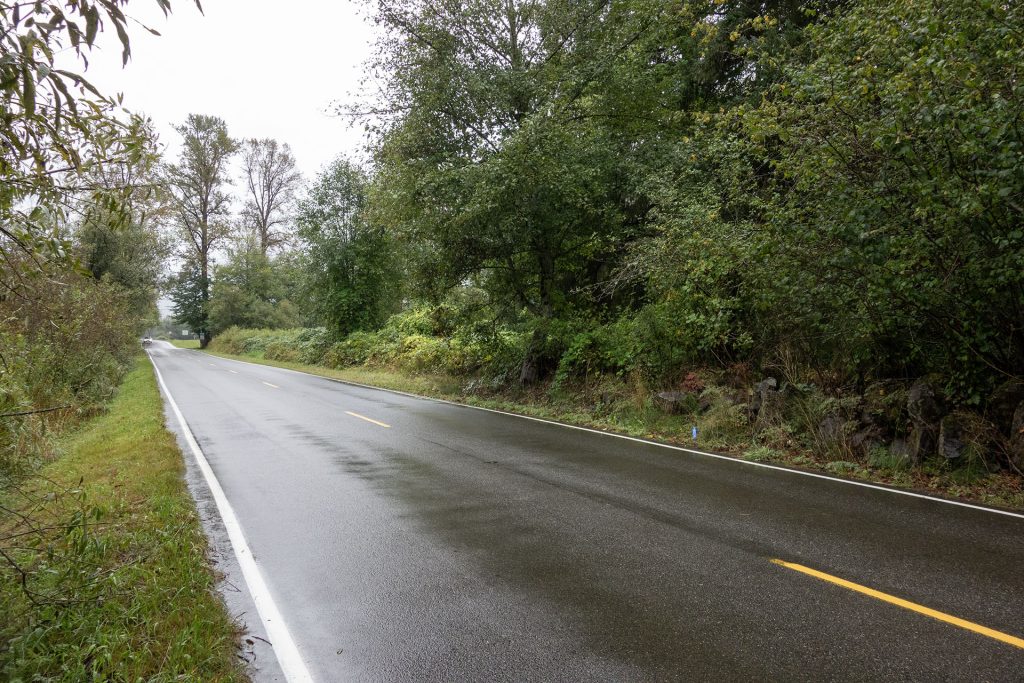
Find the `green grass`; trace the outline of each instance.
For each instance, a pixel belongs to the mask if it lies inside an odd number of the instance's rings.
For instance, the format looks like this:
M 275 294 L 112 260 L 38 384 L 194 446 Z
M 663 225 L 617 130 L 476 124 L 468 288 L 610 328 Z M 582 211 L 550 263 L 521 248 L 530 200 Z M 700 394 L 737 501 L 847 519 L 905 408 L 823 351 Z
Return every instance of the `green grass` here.
M 689 435 L 694 424 L 700 429 L 698 447 L 756 462 L 767 462 L 840 476 L 877 482 L 1007 508 L 1024 509 L 1024 479 L 1009 473 L 988 474 L 965 484 L 956 470 L 933 471 L 923 468 L 907 471 L 901 467 L 887 467 L 882 463 L 871 463 L 851 469 L 845 460 L 798 446 L 786 429 L 776 428 L 772 432 L 779 443 L 761 443 L 763 436 L 756 439 L 739 406 L 716 401 L 710 410 L 700 415 L 666 415 L 650 403 L 649 391 L 620 386 L 609 392 L 608 402 L 571 391 L 561 391 L 554 397 L 543 388 L 531 391 L 511 390 L 483 395 L 465 392 L 465 379 L 439 374 L 412 374 L 390 369 L 359 366 L 335 369 L 314 365 L 265 359 L 262 355 L 234 355 L 206 349 L 213 355 L 302 371 L 326 377 L 499 410 L 686 446 L 694 445 Z
M 164 428 L 162 403 L 150 364 L 140 356 L 105 414 L 92 420 L 61 442 L 61 456 L 16 488 L 3 492 L 4 517 L 0 518 L 0 549 L 19 566 L 0 560 L 0 679 L 64 681 L 233 681 L 246 679 L 236 656 L 237 629 L 215 591 L 215 577 L 206 560 L 207 546 L 194 505 L 184 484 L 182 456 L 172 435 Z
M 175 346 L 180 348 L 191 349 L 199 349 L 199 340 L 191 339 L 189 340 L 169 340 L 171 344 Z

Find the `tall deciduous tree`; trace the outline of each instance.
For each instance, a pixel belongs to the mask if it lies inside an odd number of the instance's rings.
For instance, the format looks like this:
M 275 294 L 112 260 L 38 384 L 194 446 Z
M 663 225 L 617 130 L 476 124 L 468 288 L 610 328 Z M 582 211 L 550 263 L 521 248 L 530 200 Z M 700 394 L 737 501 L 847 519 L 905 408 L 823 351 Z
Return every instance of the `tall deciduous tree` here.
M 310 292 L 319 318 L 337 334 L 377 327 L 396 309 L 400 291 L 400 275 L 394 240 L 381 225 L 372 222 L 366 210 L 368 179 L 360 169 L 343 158 L 338 158 L 320 174 L 299 206 L 297 219 L 298 233 L 306 252 Z
M 582 36 L 607 13 L 608 2 L 563 3 L 510 0 L 446 1 L 427 4 L 413 1 L 382 3 L 378 18 L 387 30 L 377 57 L 379 69 L 388 74 L 378 150 L 381 186 L 379 209 L 389 224 L 399 225 L 411 239 L 429 244 L 428 278 L 451 288 L 475 276 L 511 316 L 525 310 L 540 321 L 520 376 L 525 383 L 536 379 L 552 361 L 545 350 L 547 321 L 588 305 L 587 287 L 601 277 L 608 259 L 620 249 L 623 223 L 620 214 L 623 173 L 616 143 L 586 119 L 564 116 L 563 99 L 582 96 L 570 56 Z M 579 77 L 588 82 L 596 76 Z
M 247 196 L 243 212 L 243 219 L 247 228 L 256 235 L 261 253 L 265 256 L 271 249 L 285 245 L 289 238 L 287 227 L 297 188 L 301 180 L 301 175 L 296 169 L 296 162 L 288 145 L 279 143 L 272 139 L 247 139 L 242 146 L 244 180 L 247 190 Z
M 177 164 L 170 164 L 166 170 L 166 180 L 173 199 L 175 220 L 183 237 L 185 257 L 195 263 L 199 278 L 199 289 L 204 306 L 200 310 L 208 311 L 211 250 L 231 232 L 228 220 L 231 199 L 225 188 L 229 183 L 228 162 L 239 146 L 229 135 L 225 123 L 220 117 L 191 114 L 185 124 L 175 127 L 183 139 L 182 150 Z M 200 337 L 200 344 L 205 347 L 209 340 L 209 324 L 205 318 L 191 323 Z

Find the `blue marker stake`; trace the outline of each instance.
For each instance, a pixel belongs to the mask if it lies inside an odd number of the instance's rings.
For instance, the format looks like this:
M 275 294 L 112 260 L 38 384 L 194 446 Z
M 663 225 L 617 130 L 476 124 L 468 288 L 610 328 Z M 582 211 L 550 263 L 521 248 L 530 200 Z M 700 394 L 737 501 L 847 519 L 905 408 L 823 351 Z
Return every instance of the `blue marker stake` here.
M 695 424 L 692 428 L 692 438 L 695 444 L 697 442 L 698 438 L 698 429 L 696 425 Z

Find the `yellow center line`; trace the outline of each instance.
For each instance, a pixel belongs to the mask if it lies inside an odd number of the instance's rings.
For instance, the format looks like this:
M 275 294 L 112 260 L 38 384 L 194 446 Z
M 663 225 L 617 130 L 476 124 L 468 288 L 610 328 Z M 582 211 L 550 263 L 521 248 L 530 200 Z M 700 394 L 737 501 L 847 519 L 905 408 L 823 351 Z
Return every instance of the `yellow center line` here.
M 263 385 L 264 383 L 265 385 L 276 389 L 281 387 L 274 384 L 268 382 L 262 381 Z
M 935 619 L 988 637 L 1016 647 L 1024 649 L 1024 640 L 966 620 L 887 594 L 799 564 L 787 562 L 779 559 L 772 559 L 771 562 L 789 569 L 823 580 L 877 599 L 930 617 Z
M 370 418 L 350 411 L 344 411 L 349 415 L 366 421 L 377 425 L 386 428 L 390 428 L 390 425 L 384 423 Z

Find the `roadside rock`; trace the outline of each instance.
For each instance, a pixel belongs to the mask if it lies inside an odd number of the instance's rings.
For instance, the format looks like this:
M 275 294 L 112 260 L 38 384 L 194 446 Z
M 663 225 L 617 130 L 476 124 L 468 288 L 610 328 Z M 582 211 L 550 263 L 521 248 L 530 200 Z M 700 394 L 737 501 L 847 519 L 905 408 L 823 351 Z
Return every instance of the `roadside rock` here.
M 775 422 L 781 417 L 782 409 L 782 396 L 778 389 L 778 381 L 771 376 L 755 384 L 749 407 L 751 419 L 766 424 Z
M 716 400 L 716 396 L 710 392 L 705 391 L 700 394 L 698 402 L 698 410 L 702 413 L 708 412 L 715 404 Z M 727 397 L 721 396 L 717 398 L 722 402 L 731 404 L 733 402 Z
M 937 449 L 938 437 L 937 429 L 931 426 L 914 424 L 908 436 L 907 440 L 909 455 L 912 461 L 916 464 L 920 464 L 927 458 L 935 453 Z
M 865 389 L 860 406 L 860 418 L 863 423 L 876 426 L 886 437 L 906 430 L 907 388 L 900 383 L 891 381 L 881 381 L 872 383 Z
M 908 442 L 911 459 L 917 464 L 937 452 L 940 429 L 939 425 L 944 409 L 944 401 L 941 394 L 932 382 L 922 378 L 913 384 L 907 394 L 907 412 L 912 422 Z
M 848 422 L 841 415 L 831 414 L 821 420 L 817 428 L 817 437 L 820 442 L 826 444 L 839 444 L 845 437 L 845 426 Z
M 893 457 L 902 461 L 910 461 L 911 459 L 910 449 L 907 440 L 903 438 L 895 438 L 889 445 L 887 450 Z
M 868 456 L 873 449 L 884 445 L 884 435 L 882 430 L 878 426 L 869 424 L 859 429 L 850 436 L 850 446 L 854 453 L 860 456 Z
M 964 456 L 966 448 L 966 437 L 969 427 L 963 418 L 955 414 L 951 414 L 941 419 L 938 441 L 938 453 L 948 460 L 957 460 Z
M 1011 433 L 1008 442 L 1008 453 L 1011 465 L 1016 468 L 1019 472 L 1024 473 L 1024 400 L 1017 407 L 1012 416 L 1011 423 Z
M 944 411 L 944 400 L 941 393 L 934 384 L 926 379 L 922 379 L 915 382 L 909 390 L 907 400 L 907 411 L 912 421 L 916 423 L 930 424 L 934 425 L 940 420 Z

